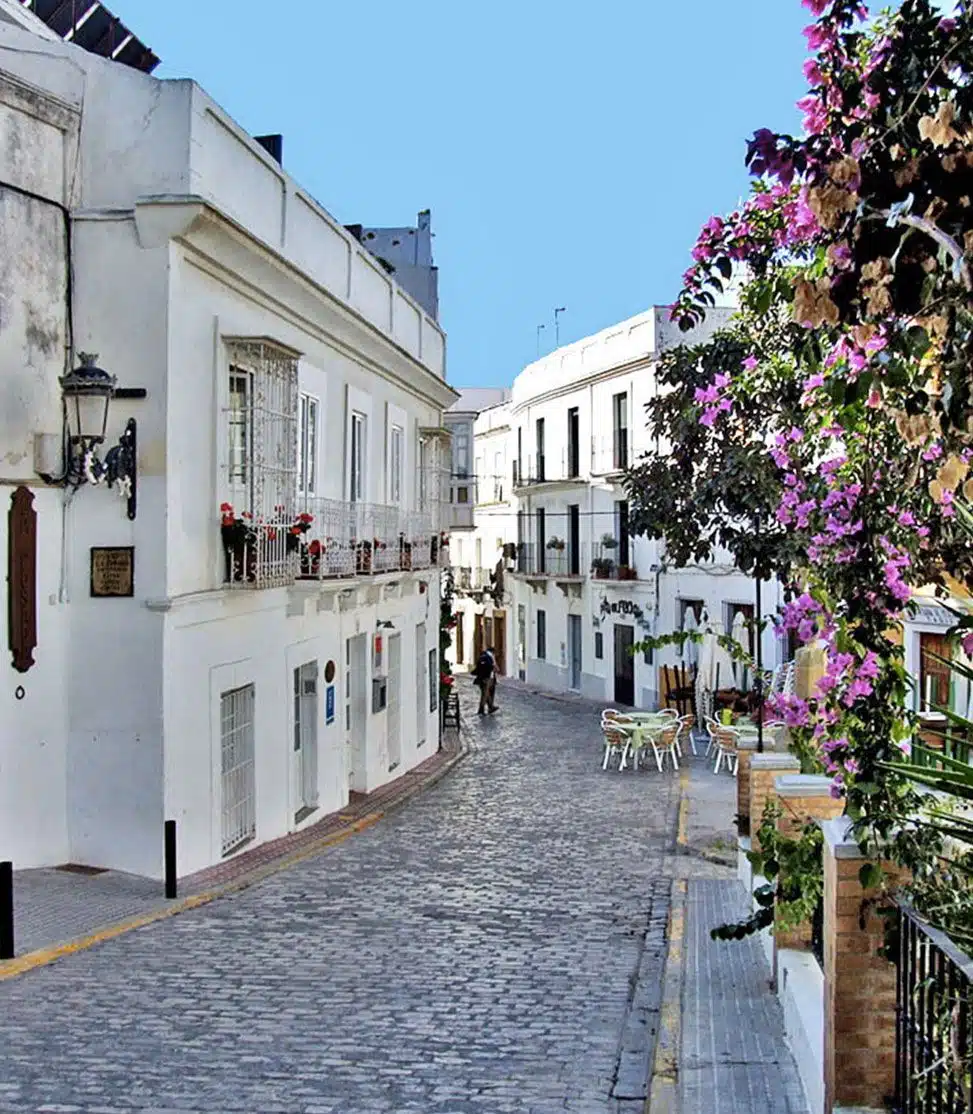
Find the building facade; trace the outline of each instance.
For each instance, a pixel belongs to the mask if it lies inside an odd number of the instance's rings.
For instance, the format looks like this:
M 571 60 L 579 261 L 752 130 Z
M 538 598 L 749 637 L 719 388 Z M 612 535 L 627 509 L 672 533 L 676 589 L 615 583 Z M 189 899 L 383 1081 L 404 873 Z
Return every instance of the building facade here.
M 444 413 L 444 423 L 451 436 L 451 469 L 449 493 L 449 506 L 446 517 L 448 527 L 453 534 L 474 529 L 473 510 L 477 497 L 477 489 L 480 479 L 482 460 L 474 466 L 474 424 L 479 413 L 503 402 L 510 395 L 507 388 L 469 388 L 460 390 L 460 398 Z
M 514 380 L 509 405 L 479 416 L 475 426 L 474 457 L 504 469 L 493 486 L 480 485 L 475 511 L 474 554 L 451 547 L 451 559 L 459 586 L 471 577 L 467 598 L 458 603 L 464 631 L 476 631 L 481 616 L 502 614 L 507 673 L 550 689 L 576 692 L 607 703 L 652 707 L 658 703 L 682 658 L 675 649 L 633 653 L 633 647 L 647 637 L 675 632 L 703 621 L 729 632 L 739 612 L 748 622 L 754 616 L 755 586 L 724 553 L 702 566 L 676 569 L 667 559 L 664 543 L 630 535 L 623 472 L 645 454 L 666 451 L 666 446 L 650 443 L 643 410 L 656 391 L 655 361 L 668 346 L 705 339 L 702 331 L 686 337 L 669 321 L 666 309 L 656 308 L 554 352 L 529 366 Z M 485 551 L 504 554 L 503 595 L 499 600 L 483 588 L 491 563 L 479 564 Z M 771 630 L 764 633 L 763 658 L 769 668 L 784 656 Z M 773 614 L 781 600 L 775 581 L 762 586 L 764 613 Z M 715 330 L 731 311 L 712 312 L 705 328 Z M 468 661 L 475 648 L 469 633 L 462 654 Z M 731 688 L 735 679 L 723 676 L 719 685 Z
M 244 131 L 192 81 L 160 81 L 65 42 L 18 20 L 0 20 L 0 200 L 5 261 L 0 273 L 0 352 L 7 370 L 0 443 L 9 513 L 1 516 L 18 596 L 9 631 L 8 683 L 0 700 L 0 855 L 21 867 L 75 862 L 159 876 L 164 821 L 177 820 L 181 875 L 301 827 L 412 768 L 438 747 L 438 609 L 448 438 L 441 415 L 457 396 L 445 383 L 445 337 L 432 317 Z M 118 378 L 103 445 L 80 459 L 66 433 L 59 381 L 85 351 Z M 119 440 L 136 449 L 136 474 L 109 491 L 92 483 Z

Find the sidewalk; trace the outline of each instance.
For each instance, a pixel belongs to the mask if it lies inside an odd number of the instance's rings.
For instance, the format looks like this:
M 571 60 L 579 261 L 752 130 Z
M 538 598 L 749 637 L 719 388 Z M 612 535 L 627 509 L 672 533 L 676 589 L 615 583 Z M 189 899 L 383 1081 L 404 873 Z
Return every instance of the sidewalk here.
M 706 748 L 697 742 L 699 757 L 686 756 L 681 774 L 684 794 L 677 840 L 677 877 L 684 879 L 675 883 L 660 1037 L 648 1110 L 653 1114 L 806 1114 L 807 1102 L 785 1037 L 782 1009 L 770 986 L 771 971 L 758 936 L 739 941 L 713 941 L 709 930 L 744 918 L 750 909 L 749 896 L 736 876 L 736 838 L 733 820 L 736 809 L 736 780 L 723 772 L 716 776 L 703 756 Z
M 0 980 L 58 957 L 63 952 L 80 949 L 134 921 L 132 927 L 207 901 L 225 892 L 239 890 L 299 860 L 326 849 L 369 826 L 442 778 L 469 751 L 454 728 L 444 733 L 443 748 L 408 773 L 365 796 L 358 796 L 345 808 L 300 831 L 257 846 L 213 867 L 179 879 L 179 898 L 169 902 L 163 896 L 163 882 L 114 871 L 98 871 L 76 866 L 14 871 L 14 898 L 16 960 L 0 963 Z M 31 953 L 38 953 L 36 962 L 28 962 Z

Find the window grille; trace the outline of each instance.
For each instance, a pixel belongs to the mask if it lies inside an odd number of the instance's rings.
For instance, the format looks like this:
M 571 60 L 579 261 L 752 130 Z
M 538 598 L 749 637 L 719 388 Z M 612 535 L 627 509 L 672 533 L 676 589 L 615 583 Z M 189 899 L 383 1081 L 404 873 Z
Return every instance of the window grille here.
M 264 340 L 232 340 L 227 343 L 229 362 L 229 403 L 226 414 L 228 446 L 226 473 L 227 494 L 239 529 L 223 532 L 226 555 L 225 580 L 233 586 L 264 587 L 288 583 L 296 573 L 296 558 L 287 540 L 296 516 L 298 476 L 298 366 L 296 356 Z M 313 460 L 304 447 L 301 461 L 309 467 Z M 314 413 L 315 446 L 317 417 Z M 307 424 L 301 433 L 311 431 Z
M 255 776 L 254 753 L 255 749 L 254 726 L 255 690 L 253 684 L 221 694 L 221 806 L 222 820 L 221 831 L 222 855 L 227 855 L 255 837 Z

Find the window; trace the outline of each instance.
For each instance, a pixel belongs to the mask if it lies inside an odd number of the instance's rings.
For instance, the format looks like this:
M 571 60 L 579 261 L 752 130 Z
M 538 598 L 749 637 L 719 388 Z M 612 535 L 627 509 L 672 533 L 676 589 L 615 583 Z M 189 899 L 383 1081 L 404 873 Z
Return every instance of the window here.
M 523 432 L 522 427 L 518 427 L 517 434 L 517 458 L 514 464 L 514 468 L 513 475 L 515 484 L 519 484 L 521 478 L 522 472 L 523 451 L 522 436 Z
M 439 701 L 439 685 L 438 650 L 434 648 L 428 651 L 429 702 L 429 708 L 430 712 L 437 712 Z
M 526 571 L 525 519 L 525 512 L 521 510 L 517 510 L 517 571 L 522 573 Z
M 456 502 L 459 504 L 467 504 L 469 501 L 469 488 L 465 486 L 456 488 Z
M 352 412 L 350 423 L 349 495 L 349 502 L 359 502 L 364 500 L 366 477 L 365 471 L 366 451 L 366 416 L 358 412 Z
M 643 660 L 645 665 L 650 666 L 654 665 L 654 652 L 652 646 L 647 646 L 643 651 Z
M 228 415 L 229 455 L 228 471 L 230 485 L 233 489 L 248 488 L 250 483 L 251 466 L 250 455 L 252 447 L 252 416 L 250 407 L 252 394 L 252 377 L 248 371 L 231 367 L 229 381 L 230 398 Z
M 574 504 L 568 506 L 568 536 L 567 540 L 568 552 L 568 571 L 570 575 L 580 575 L 580 505 Z
M 429 442 L 421 438 L 418 443 L 417 464 L 418 473 L 417 480 L 417 501 L 419 510 L 427 510 L 429 497 L 428 478 L 428 466 L 430 454 Z
M 536 420 L 536 480 L 543 482 L 545 479 L 545 419 L 541 418 Z
M 614 466 L 617 470 L 627 468 L 629 463 L 628 428 L 627 416 L 628 412 L 628 400 L 627 391 L 613 395 L 613 432 Z
M 694 599 L 677 599 L 678 619 L 678 630 L 683 630 L 687 611 L 691 609 L 693 612 L 698 626 L 704 609 L 704 604 L 702 600 Z
M 224 856 L 253 839 L 256 831 L 255 818 L 254 708 L 255 704 L 255 687 L 252 684 L 220 694 L 221 745 L 221 849 Z
M 286 548 L 286 533 L 280 526 L 292 524 L 297 502 L 300 418 L 297 358 L 268 341 L 228 340 L 226 346 L 228 359 L 225 408 L 221 414 L 225 490 L 220 499 L 232 503 L 234 516 L 253 523 L 245 537 L 225 552 L 224 581 L 260 588 L 290 583 L 294 574 L 293 562 Z
M 537 657 L 541 660 L 546 660 L 546 612 L 543 610 L 538 610 L 537 615 Z
M 303 392 L 300 396 L 300 422 L 298 448 L 299 452 L 298 479 L 298 491 L 304 495 L 312 495 L 316 493 L 318 411 L 318 399 Z
M 452 435 L 453 457 L 453 473 L 456 478 L 467 478 L 469 474 L 470 444 L 470 433 L 468 425 L 453 427 Z
M 569 479 L 580 475 L 580 451 L 579 428 L 579 407 L 573 407 L 568 410 L 567 451 L 567 473 Z
M 400 426 L 393 425 L 391 430 L 389 448 L 389 503 L 400 507 L 402 499 L 402 482 L 404 431 Z
M 536 512 L 537 536 L 537 558 L 536 567 L 538 572 L 544 572 L 546 560 L 546 513 L 544 508 L 538 508 Z
M 494 501 L 499 502 L 503 501 L 503 475 L 504 471 L 503 456 L 502 452 L 497 452 L 495 456 L 493 482 L 494 488 Z
M 603 659 L 603 636 L 602 632 L 598 631 L 595 634 L 595 657 L 598 661 Z
M 618 562 L 620 566 L 630 566 L 629 508 L 628 500 L 620 500 L 615 503 L 616 535 L 618 542 Z

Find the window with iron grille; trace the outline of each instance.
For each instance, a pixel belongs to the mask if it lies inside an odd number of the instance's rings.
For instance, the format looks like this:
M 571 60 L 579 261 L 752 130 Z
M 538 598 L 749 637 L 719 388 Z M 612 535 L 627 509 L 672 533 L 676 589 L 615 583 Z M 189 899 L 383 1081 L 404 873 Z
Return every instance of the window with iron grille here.
M 233 520 L 240 525 L 236 532 L 224 529 L 224 544 L 228 543 L 225 578 L 230 584 L 257 587 L 288 583 L 294 574 L 293 561 L 285 540 L 295 518 L 298 483 L 310 480 L 307 471 L 299 478 L 299 434 L 312 438 L 311 414 L 304 422 L 298 394 L 298 362 L 296 354 L 265 340 L 234 339 L 226 342 L 229 368 L 225 430 L 225 494 L 220 497 L 231 505 L 232 512 L 224 511 L 224 527 Z M 312 467 L 312 456 L 305 444 L 301 450 L 301 467 Z M 314 453 L 316 449 L 317 411 L 313 416 Z
M 221 724 L 221 851 L 225 856 L 255 837 L 255 792 L 254 731 L 255 687 L 251 684 L 221 694 L 220 708 Z
M 537 610 L 537 657 L 541 660 L 546 660 L 546 612 L 543 610 Z
M 402 498 L 402 469 L 404 438 L 404 430 L 399 426 L 393 425 L 391 429 L 389 451 L 390 455 L 389 468 L 389 501 L 394 506 L 400 506 Z

